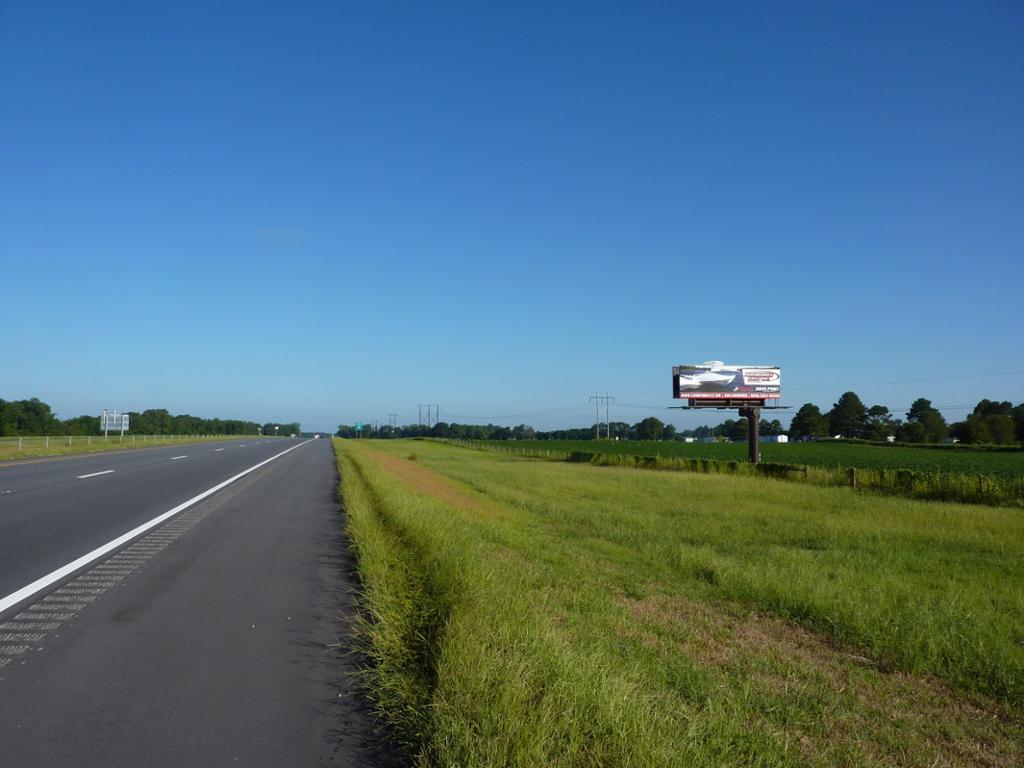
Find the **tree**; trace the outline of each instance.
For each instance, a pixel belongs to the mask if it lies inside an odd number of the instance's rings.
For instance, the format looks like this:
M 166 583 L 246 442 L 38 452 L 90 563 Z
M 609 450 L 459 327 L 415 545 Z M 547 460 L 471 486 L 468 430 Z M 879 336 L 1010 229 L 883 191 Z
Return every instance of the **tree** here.
M 918 437 L 923 433 L 923 440 L 907 440 L 911 442 L 939 442 L 948 437 L 949 433 L 949 428 L 944 418 L 939 411 L 932 406 L 931 401 L 924 398 L 917 398 L 912 404 L 906 415 L 908 424 L 920 424 L 924 432 L 914 429 L 904 434 Z
M 612 421 L 608 426 L 611 438 L 614 439 L 628 439 L 630 432 L 630 427 L 628 423 L 619 421 Z
M 1015 424 L 1012 416 L 1001 414 L 987 416 L 986 418 L 992 438 L 992 442 L 998 445 L 1008 445 L 1016 442 L 1015 429 Z
M 992 404 L 988 401 L 982 401 L 972 414 L 964 421 L 951 425 L 950 431 L 954 438 L 962 442 L 983 444 L 987 443 L 1005 445 L 1017 442 L 1016 430 L 1017 426 L 1012 415 L 1013 411 L 1012 407 L 1008 409 L 999 408 L 1000 404 Z M 996 408 L 981 406 L 986 403 L 997 406 Z M 1000 413 L 1001 410 L 1009 410 L 1011 413 Z
M 867 411 L 861 399 L 854 392 L 850 391 L 843 394 L 835 404 L 828 414 L 830 432 L 834 436 L 839 435 L 849 438 L 861 438 L 865 436 L 867 429 Z
M 512 432 L 514 440 L 531 440 L 536 438 L 536 432 L 533 427 L 521 424 L 515 427 Z
M 640 422 L 635 426 L 637 437 L 641 440 L 656 440 L 660 439 L 665 425 L 658 419 L 654 417 L 647 417 Z
M 1012 404 L 1008 401 L 996 402 L 986 399 L 982 399 L 976 406 L 973 412 L 974 415 L 985 416 L 1000 415 L 1013 416 L 1014 409 Z
M 261 429 L 261 434 L 268 436 L 288 436 L 293 434 L 297 435 L 301 433 L 301 426 L 298 422 L 288 423 L 280 423 L 270 422 L 263 425 Z M 364 425 L 363 434 L 368 437 L 372 429 Z M 181 435 L 185 432 L 177 432 Z
M 101 434 L 99 417 L 82 415 L 78 417 L 67 419 L 63 421 L 61 430 L 63 434 L 76 436 L 83 435 L 97 435 Z M 129 425 L 135 430 L 135 424 Z
M 899 426 L 896 431 L 896 439 L 901 442 L 918 443 L 922 443 L 927 441 L 927 434 L 924 425 L 916 421 L 914 422 L 907 422 Z
M 865 438 L 872 440 L 881 441 L 894 434 L 898 425 L 893 419 L 890 411 L 886 406 L 878 405 L 874 405 L 867 410 L 866 417 L 866 421 Z
M 789 430 L 791 438 L 798 439 L 824 437 L 828 435 L 829 425 L 828 419 L 824 416 L 816 405 L 806 402 L 798 411 L 792 419 Z
M 28 400 L 0 401 L 0 435 L 44 435 L 55 434 L 60 431 L 60 422 L 53 413 L 49 405 L 36 398 L 32 398 Z
M 727 419 L 715 428 L 715 434 L 730 440 L 743 441 L 747 439 L 748 435 L 748 422 L 746 418 L 741 418 L 737 420 Z
M 1017 410 L 1024 410 L 1021 405 L 1016 408 L 1009 401 L 997 402 L 983 399 L 976 406 L 971 416 L 967 420 L 973 431 L 979 432 L 983 430 L 987 432 L 986 439 L 980 439 L 979 435 L 973 435 L 972 442 L 989 442 L 1002 445 L 1011 444 L 1019 440 L 1018 433 L 1019 424 Z

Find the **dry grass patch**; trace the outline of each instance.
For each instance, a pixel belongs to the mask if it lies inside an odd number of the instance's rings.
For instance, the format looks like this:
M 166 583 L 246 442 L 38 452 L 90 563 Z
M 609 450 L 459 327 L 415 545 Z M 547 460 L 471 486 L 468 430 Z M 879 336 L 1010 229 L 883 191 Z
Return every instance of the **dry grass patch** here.
M 476 496 L 460 487 L 459 483 L 419 463 L 414 454 L 407 458 L 402 458 L 376 450 L 360 446 L 361 454 L 368 457 L 381 468 L 412 490 L 431 497 L 460 511 L 487 515 L 498 518 L 507 517 L 508 511 L 500 505 L 480 496 Z
M 859 754 L 883 764 L 915 766 L 993 766 L 1024 765 L 1024 717 L 993 701 L 957 692 L 931 675 L 916 676 L 891 670 L 883 660 L 869 659 L 791 621 L 755 612 L 737 614 L 720 607 L 664 593 L 637 599 L 621 596 L 617 602 L 626 609 L 631 622 L 621 628 L 622 635 L 638 642 L 668 660 L 681 654 L 721 679 L 721 684 L 749 686 L 748 696 L 769 713 L 763 725 L 814 763 L 835 753 Z M 804 724 L 789 710 L 794 707 L 808 712 L 821 708 L 818 721 Z

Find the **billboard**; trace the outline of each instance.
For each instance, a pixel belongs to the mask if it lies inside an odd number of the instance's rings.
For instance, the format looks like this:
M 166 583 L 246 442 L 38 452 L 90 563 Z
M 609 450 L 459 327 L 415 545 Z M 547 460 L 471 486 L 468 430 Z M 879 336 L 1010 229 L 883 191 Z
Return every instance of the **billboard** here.
M 720 361 L 710 361 L 697 365 L 683 365 L 673 367 L 673 397 L 677 399 L 716 400 L 762 400 L 779 399 L 781 395 L 781 370 L 778 366 L 728 365 Z

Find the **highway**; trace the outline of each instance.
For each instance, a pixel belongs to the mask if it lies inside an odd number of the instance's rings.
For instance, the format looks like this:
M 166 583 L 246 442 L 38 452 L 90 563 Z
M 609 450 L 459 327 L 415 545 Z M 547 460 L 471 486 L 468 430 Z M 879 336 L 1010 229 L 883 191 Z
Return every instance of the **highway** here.
M 395 766 L 405 762 L 377 726 L 352 677 L 358 668 L 348 622 L 354 616 L 352 570 L 336 499 L 337 471 L 329 440 L 249 439 L 0 464 L 0 763 L 21 766 L 219 765 L 275 766 L 338 765 Z

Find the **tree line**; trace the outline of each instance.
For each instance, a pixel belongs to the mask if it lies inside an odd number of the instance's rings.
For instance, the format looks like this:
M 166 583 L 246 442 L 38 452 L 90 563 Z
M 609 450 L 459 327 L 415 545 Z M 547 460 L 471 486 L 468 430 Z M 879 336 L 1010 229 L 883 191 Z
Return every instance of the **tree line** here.
M 1010 445 L 1024 442 L 1024 402 L 1015 406 L 1009 401 L 998 402 L 982 399 L 964 421 L 949 424 L 927 398 L 919 398 L 912 403 L 903 420 L 896 418 L 886 406 L 878 405 L 867 406 L 854 392 L 845 392 L 828 412 L 824 413 L 814 404 L 806 403 L 796 412 L 789 429 L 789 435 L 795 439 L 808 438 L 838 437 L 879 441 L 892 440 L 909 443 L 938 443 L 953 439 L 964 443 Z
M 523 424 L 513 427 L 490 424 L 485 425 L 439 422 L 433 425 L 378 426 L 364 425 L 359 430 L 353 425 L 339 425 L 336 436 L 346 438 L 384 438 L 433 437 L 475 440 L 594 440 L 599 426 L 540 431 Z M 601 439 L 610 434 L 611 439 L 630 440 L 670 440 L 691 437 L 724 437 L 730 439 L 747 439 L 747 419 L 729 420 L 715 427 L 700 427 L 694 430 L 681 430 L 654 417 L 648 417 L 634 424 L 614 421 L 599 425 Z M 761 420 L 761 434 L 769 435 L 784 434 L 784 429 L 778 420 L 769 421 Z
M 795 440 L 837 437 L 877 441 L 893 441 L 909 443 L 938 443 L 953 439 L 964 443 L 1010 445 L 1024 442 L 1024 403 L 1015 406 L 1008 401 L 998 402 L 983 398 L 964 421 L 949 424 L 927 398 L 917 398 L 902 419 L 895 416 L 888 407 L 881 405 L 867 406 L 855 392 L 845 392 L 826 413 L 813 403 L 805 403 L 795 414 L 788 428 L 777 419 L 762 419 L 759 424 L 760 434 L 765 436 L 786 435 Z M 596 438 L 598 426 L 541 431 L 524 424 L 514 427 L 440 422 L 434 425 L 378 426 L 364 425 L 359 429 L 352 425 L 339 425 L 336 436 L 351 438 L 439 437 L 472 440 L 590 440 Z M 743 442 L 748 436 L 747 418 L 727 419 L 720 424 L 681 430 L 654 417 L 648 417 L 634 424 L 618 421 L 599 425 L 600 437 L 624 440 L 671 440 L 719 438 Z
M 186 414 L 172 415 L 165 409 L 148 409 L 141 412 L 128 412 L 130 433 L 174 435 L 199 434 L 236 435 L 275 434 L 275 426 L 279 435 L 301 434 L 299 422 L 283 423 L 270 422 L 263 424 L 242 420 L 198 417 Z M 102 434 L 100 416 L 84 415 L 61 420 L 48 405 L 35 397 L 27 400 L 0 401 L 0 436 L 81 436 Z

